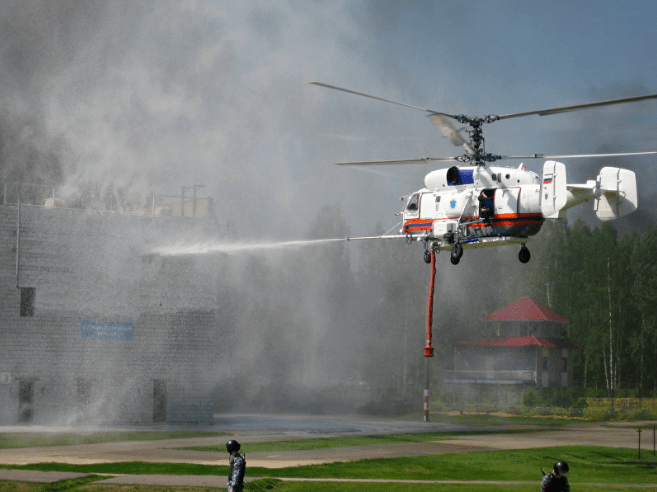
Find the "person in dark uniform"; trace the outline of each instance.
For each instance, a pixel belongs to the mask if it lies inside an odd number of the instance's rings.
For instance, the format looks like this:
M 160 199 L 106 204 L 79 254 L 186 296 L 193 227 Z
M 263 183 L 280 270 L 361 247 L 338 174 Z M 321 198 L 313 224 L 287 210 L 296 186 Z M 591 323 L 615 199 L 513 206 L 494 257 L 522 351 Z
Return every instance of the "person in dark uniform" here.
M 555 463 L 552 472 L 546 474 L 544 473 L 541 490 L 543 492 L 570 492 L 569 482 L 566 475 L 570 469 L 566 461 L 559 461 Z
M 229 462 L 229 469 L 227 485 L 228 492 L 242 492 L 244 488 L 244 481 L 246 465 L 245 457 L 239 453 L 240 447 L 240 443 L 235 440 L 229 440 L 226 444 L 227 451 L 230 455 Z
M 491 219 L 493 215 L 493 199 L 486 194 L 486 192 L 482 190 L 481 194 L 478 198 L 480 205 L 480 218 L 484 219 L 485 223 L 490 223 Z

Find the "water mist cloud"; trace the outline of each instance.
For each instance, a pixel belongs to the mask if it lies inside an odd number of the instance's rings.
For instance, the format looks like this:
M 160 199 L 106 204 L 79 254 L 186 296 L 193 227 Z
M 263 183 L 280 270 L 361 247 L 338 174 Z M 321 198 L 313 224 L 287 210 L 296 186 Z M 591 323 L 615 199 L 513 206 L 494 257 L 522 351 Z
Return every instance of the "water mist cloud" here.
M 221 211 L 250 223 L 260 220 L 267 227 L 281 219 L 275 210 L 286 209 L 303 198 L 307 207 L 306 220 L 333 195 L 328 187 L 308 193 L 317 181 L 317 174 L 338 186 L 339 174 L 330 168 L 331 152 L 324 153 L 318 162 L 319 128 L 334 132 L 319 116 L 325 102 L 323 95 L 308 89 L 304 82 L 327 73 L 337 80 L 359 71 L 361 52 L 371 44 L 352 12 L 358 10 L 339 2 L 309 6 L 303 4 L 258 2 L 243 5 L 208 2 L 51 2 L 31 0 L 5 3 L 0 9 L 4 27 L 1 69 L 11 77 L 0 91 L 0 101 L 14 112 L 34 114 L 48 133 L 47 138 L 61 138 L 69 148 L 63 185 L 73 187 L 92 182 L 126 188 L 138 193 L 172 193 L 184 185 L 205 184 L 208 195 L 221 197 Z M 245 192 L 267 197 L 267 206 L 239 199 Z

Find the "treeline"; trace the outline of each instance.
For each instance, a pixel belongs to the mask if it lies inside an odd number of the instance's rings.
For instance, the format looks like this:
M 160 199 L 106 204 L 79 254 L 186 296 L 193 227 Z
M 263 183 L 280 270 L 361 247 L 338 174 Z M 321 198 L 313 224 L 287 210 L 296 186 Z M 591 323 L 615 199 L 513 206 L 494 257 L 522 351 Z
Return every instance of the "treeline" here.
M 235 388 L 241 388 L 240 399 L 255 401 L 268 408 L 285 408 L 302 401 L 321 407 L 331 398 L 339 400 L 335 388 L 352 388 L 356 393 L 344 395 L 343 401 L 372 405 L 413 404 L 420 402 L 427 364 L 432 374 L 432 386 L 438 391 L 444 370 L 452 369 L 454 339 L 470 336 L 493 336 L 494 327 L 484 321 L 488 314 L 528 295 L 573 320 L 562 326 L 567 336 L 586 348 L 575 351 L 575 382 L 579 387 L 597 389 L 599 394 L 621 396 L 624 389 L 640 396 L 651 394 L 657 384 L 657 366 L 654 362 L 657 351 L 657 236 L 653 230 L 619 236 L 609 222 L 593 229 L 580 221 L 571 224 L 550 221 L 530 244 L 533 259 L 525 266 L 518 261 L 516 247 L 467 250 L 459 266 L 450 265 L 449 254 L 438 254 L 433 329 L 434 358 L 427 361 L 424 356 L 427 298 L 430 269 L 424 262 L 422 244 L 392 241 L 310 243 L 304 247 L 230 258 L 223 276 L 219 308 L 223 314 L 228 344 L 235 347 L 240 370 L 231 372 Z M 352 234 L 339 207 L 325 207 L 317 214 L 306 235 L 308 240 L 345 237 Z M 253 395 L 243 394 L 246 387 Z
M 602 223 L 600 227 L 592 228 L 580 220 L 569 226 L 562 221 L 546 223 L 539 236 L 541 245 L 538 261 L 533 262 L 527 286 L 535 298 L 570 318 L 573 322 L 565 326 L 569 337 L 586 347 L 576 355 L 575 378 L 581 388 L 599 388 L 614 397 L 624 390 L 636 390 L 637 396 L 647 396 L 657 389 L 657 285 L 657 233 L 651 228 L 640 234 L 635 232 L 619 236 L 611 223 Z

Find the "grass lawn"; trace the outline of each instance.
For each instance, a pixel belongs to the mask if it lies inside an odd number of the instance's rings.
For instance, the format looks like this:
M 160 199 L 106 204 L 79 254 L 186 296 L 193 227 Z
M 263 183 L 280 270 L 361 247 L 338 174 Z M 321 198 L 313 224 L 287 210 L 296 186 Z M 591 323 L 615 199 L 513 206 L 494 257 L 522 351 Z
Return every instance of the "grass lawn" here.
M 568 461 L 571 467 L 570 480 L 574 483 L 657 483 L 657 462 L 651 453 L 642 453 L 642 459 L 638 461 L 636 451 L 631 449 L 582 446 L 546 448 L 523 450 L 456 453 L 416 457 L 376 459 L 277 469 L 248 467 L 248 475 L 260 477 L 385 479 L 392 480 L 463 480 L 520 481 L 539 482 L 541 477 L 540 468 L 548 469 L 559 459 Z M 6 466 L 6 468 L 26 469 L 46 471 L 68 471 L 86 473 L 128 474 L 154 474 L 227 475 L 227 466 L 218 466 L 164 463 L 130 462 L 81 465 L 49 463 L 19 466 Z
M 503 485 L 479 484 L 468 485 L 444 484 L 358 483 L 304 482 L 284 482 L 273 480 L 264 480 L 247 484 L 244 492 L 307 492 L 311 490 L 315 492 L 406 492 L 410 490 L 424 492 L 536 492 L 540 486 L 539 481 L 535 484 Z M 134 485 L 114 485 L 90 484 L 82 480 L 76 480 L 47 484 L 21 483 L 4 484 L 0 481 L 0 491 L 25 492 L 53 492 L 57 491 L 76 492 L 195 492 L 225 491 L 225 488 L 197 487 L 182 487 Z M 576 492 L 634 492 L 656 489 L 629 487 L 576 485 Z
M 422 433 L 391 435 L 309 439 L 242 444 L 247 454 L 247 477 L 270 477 L 248 483 L 246 490 L 250 492 L 264 492 L 269 489 L 277 492 L 326 491 L 393 492 L 398 491 L 485 492 L 526 492 L 539 490 L 541 477 L 540 468 L 549 469 L 557 459 L 567 460 L 572 468 L 569 477 L 574 492 L 657 490 L 657 459 L 650 450 L 643 450 L 639 461 L 636 449 L 584 446 L 458 453 L 400 458 L 375 459 L 280 469 L 267 469 L 248 466 L 248 452 L 276 450 L 280 451 L 331 448 L 431 441 L 450 438 L 453 434 Z M 140 440 L 172 439 L 191 437 L 223 437 L 219 432 L 105 432 L 86 434 L 30 434 L 16 433 L 0 434 L 0 447 L 29 447 Z M 121 474 L 227 475 L 227 466 L 216 466 L 170 463 L 130 462 L 81 465 L 46 463 L 23 466 L 4 466 L 10 468 L 49 471 L 70 471 L 86 473 Z M 195 492 L 226 489 L 122 485 L 106 485 L 87 483 L 98 478 L 86 478 L 50 484 L 34 484 L 14 482 L 0 482 L 0 491 L 28 492 L 73 491 L 120 492 L 129 491 L 152 492 Z M 506 481 L 529 482 L 501 485 L 468 483 L 468 484 L 329 482 L 330 478 L 347 479 L 424 480 Z M 312 478 L 320 481 L 306 482 L 283 481 L 279 478 Z M 655 487 L 641 488 L 611 484 L 656 484 Z M 209 450 L 225 453 L 223 446 Z M 492 421 L 482 423 L 491 425 Z
M 479 425 L 500 425 L 504 426 L 513 425 L 534 425 L 547 426 L 545 425 L 559 426 L 577 423 L 601 422 L 604 419 L 562 417 L 556 416 L 509 415 L 473 413 L 454 414 L 439 413 L 431 413 L 430 418 L 432 422 L 440 422 L 456 424 Z M 414 413 L 399 418 L 400 420 L 417 421 L 423 420 L 423 413 Z

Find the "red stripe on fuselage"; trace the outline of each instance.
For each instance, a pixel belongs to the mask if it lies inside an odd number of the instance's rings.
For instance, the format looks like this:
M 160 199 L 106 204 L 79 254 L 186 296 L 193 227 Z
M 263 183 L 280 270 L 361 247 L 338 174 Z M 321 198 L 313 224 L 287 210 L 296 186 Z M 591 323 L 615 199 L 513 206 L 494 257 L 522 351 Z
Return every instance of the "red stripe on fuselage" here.
M 515 214 L 495 214 L 491 219 L 491 223 L 478 222 L 466 225 L 472 229 L 488 227 L 494 228 L 501 227 L 535 225 L 542 226 L 544 219 L 541 213 L 519 214 Z M 442 220 L 453 220 L 455 219 L 440 218 L 438 219 L 411 219 L 404 222 L 403 229 L 403 233 L 422 232 L 428 232 L 432 230 L 433 223 Z M 460 222 L 467 222 L 480 219 L 478 217 L 462 217 Z
M 495 214 L 491 220 L 491 224 L 481 223 L 480 222 L 468 225 L 469 228 L 474 228 L 487 227 L 523 225 L 538 224 L 543 224 L 544 220 L 541 213 L 535 213 L 533 214 Z

